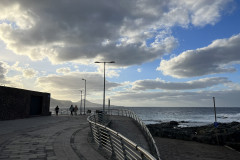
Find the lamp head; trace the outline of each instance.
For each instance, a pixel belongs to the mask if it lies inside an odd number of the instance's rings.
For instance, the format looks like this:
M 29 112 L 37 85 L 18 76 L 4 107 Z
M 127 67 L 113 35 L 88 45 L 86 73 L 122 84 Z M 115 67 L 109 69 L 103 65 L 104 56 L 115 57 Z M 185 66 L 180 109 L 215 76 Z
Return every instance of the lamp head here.
M 106 61 L 102 62 L 97 61 L 93 63 L 115 63 L 115 61 L 104 62 Z

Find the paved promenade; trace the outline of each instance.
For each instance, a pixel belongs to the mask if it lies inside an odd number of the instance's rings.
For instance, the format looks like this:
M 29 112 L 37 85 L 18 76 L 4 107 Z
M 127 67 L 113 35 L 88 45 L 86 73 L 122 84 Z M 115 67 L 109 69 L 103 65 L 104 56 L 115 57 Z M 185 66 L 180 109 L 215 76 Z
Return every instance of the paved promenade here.
M 105 158 L 96 151 L 92 145 L 88 141 L 89 124 L 86 120 L 87 116 L 49 116 L 45 117 L 38 117 L 5 121 L 0 121 L 0 160 L 66 160 L 104 160 Z
M 102 160 L 106 159 L 97 151 L 96 145 L 92 144 L 90 139 L 88 135 L 89 131 L 89 125 L 87 121 L 87 116 L 74 116 L 66 115 L 56 116 L 52 116 L 40 117 L 36 117 L 24 119 L 20 119 L 4 121 L 0 121 L 0 160 Z M 133 120 L 127 117 L 111 116 L 112 123 L 110 127 L 125 136 L 147 150 L 149 150 L 147 142 L 142 134 L 140 130 L 133 121 Z

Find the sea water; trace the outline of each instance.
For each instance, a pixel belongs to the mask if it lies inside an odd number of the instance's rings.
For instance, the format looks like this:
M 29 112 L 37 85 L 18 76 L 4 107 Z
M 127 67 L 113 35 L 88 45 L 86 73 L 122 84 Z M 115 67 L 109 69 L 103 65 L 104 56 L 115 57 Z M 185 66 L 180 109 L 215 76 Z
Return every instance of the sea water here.
M 213 107 L 129 107 L 127 108 L 133 111 L 134 111 L 145 124 L 153 124 L 157 123 L 175 121 L 180 122 L 180 126 L 184 127 L 205 125 L 214 123 L 215 119 L 215 116 Z M 217 109 L 216 107 L 217 122 L 225 123 L 234 122 L 232 121 L 240 122 L 240 107 L 218 107 Z

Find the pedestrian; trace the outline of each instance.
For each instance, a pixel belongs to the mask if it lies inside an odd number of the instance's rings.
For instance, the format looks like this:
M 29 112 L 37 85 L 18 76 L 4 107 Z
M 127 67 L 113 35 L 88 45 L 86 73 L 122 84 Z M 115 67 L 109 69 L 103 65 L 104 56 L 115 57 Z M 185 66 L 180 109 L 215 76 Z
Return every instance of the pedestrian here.
M 69 109 L 71 113 L 72 116 L 73 114 L 74 108 L 72 104 Z
M 56 115 L 58 116 L 59 109 L 58 104 L 55 108 Z
M 76 104 L 74 110 L 75 115 L 77 115 L 78 108 Z

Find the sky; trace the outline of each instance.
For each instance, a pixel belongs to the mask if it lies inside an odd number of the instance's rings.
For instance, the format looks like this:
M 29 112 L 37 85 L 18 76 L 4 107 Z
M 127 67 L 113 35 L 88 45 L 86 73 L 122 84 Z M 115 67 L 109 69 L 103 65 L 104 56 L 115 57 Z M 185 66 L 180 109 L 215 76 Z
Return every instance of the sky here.
M 0 0 L 0 85 L 50 93 L 52 98 L 60 100 L 70 100 L 75 102 L 80 100 L 80 91 L 84 91 L 84 83 L 82 79 L 86 79 L 87 89 L 87 100 L 101 104 L 103 99 L 103 73 L 104 68 L 102 63 L 98 64 L 93 62 L 100 61 L 116 61 L 112 64 L 106 63 L 106 104 L 109 97 L 113 105 L 125 106 L 164 107 L 209 107 L 213 106 L 212 96 L 216 98 L 216 106 L 223 107 L 240 107 L 240 0 L 123 0 L 119 1 L 99 0 L 20 0 Z

